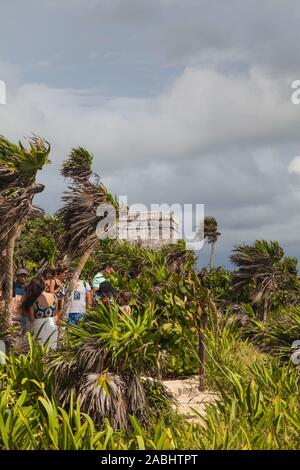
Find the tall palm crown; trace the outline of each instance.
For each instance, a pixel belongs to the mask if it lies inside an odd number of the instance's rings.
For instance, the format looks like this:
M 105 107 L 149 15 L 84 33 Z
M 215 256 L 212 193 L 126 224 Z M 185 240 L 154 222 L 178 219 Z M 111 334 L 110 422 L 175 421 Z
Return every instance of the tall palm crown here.
M 72 150 L 67 160 L 63 164 L 61 172 L 65 178 L 71 178 L 75 181 L 79 183 L 83 183 L 89 180 L 92 175 L 92 171 L 93 155 L 85 149 L 81 147 L 76 148 Z
M 204 222 L 201 223 L 198 228 L 196 238 L 201 241 L 206 240 L 211 246 L 210 262 L 209 263 L 210 269 L 212 269 L 215 249 L 215 245 L 218 239 L 221 234 L 218 230 L 218 222 L 213 216 L 207 216 L 204 218 Z
M 218 238 L 221 234 L 218 230 L 218 225 L 217 221 L 214 217 L 208 216 L 204 218 L 204 237 L 208 242 L 209 244 L 213 244 L 217 242 Z
M 0 135 L 0 218 L 6 223 L 2 223 L 0 229 L 0 246 L 4 243 L 12 228 L 21 223 L 30 212 L 32 208 L 32 201 L 35 194 L 43 191 L 44 186 L 40 184 L 35 184 L 36 175 L 38 171 L 42 169 L 45 164 L 49 163 L 50 145 L 39 137 L 35 136 L 29 139 L 29 149 L 26 149 L 20 141 L 18 145 L 12 143 L 4 137 Z
M 98 207 L 102 204 L 110 203 L 114 204 L 114 199 L 99 180 L 91 181 L 93 156 L 85 149 L 80 147 L 72 150 L 69 157 L 64 163 L 61 172 L 63 176 L 72 179 L 73 183 L 63 197 L 64 205 L 58 212 L 64 230 L 61 241 L 62 247 L 65 252 L 73 256 L 81 256 L 88 250 L 93 249 L 99 240 L 96 230 L 98 224 L 103 217 L 96 214 Z
M 233 285 L 238 290 L 248 285 L 253 285 L 253 296 L 262 296 L 264 300 L 264 318 L 266 319 L 269 311 L 271 296 L 279 289 L 286 289 L 296 287 L 296 273 L 297 261 L 296 259 L 285 256 L 284 251 L 277 241 L 268 242 L 264 240 L 260 241 L 255 241 L 253 245 L 235 246 L 234 253 L 230 258 L 238 269 L 233 274 Z
M 45 164 L 50 163 L 49 159 L 50 145 L 39 137 L 35 136 L 29 139 L 29 149 L 26 149 L 20 141 L 18 145 L 12 143 L 4 137 L 0 135 L 0 216 L 1 220 L 6 222 L 1 224 L 0 229 L 0 249 L 4 249 L 8 237 L 12 230 L 22 222 L 28 216 L 37 214 L 38 209 L 32 207 L 32 201 L 35 194 L 42 192 L 45 187 L 40 184 L 35 184 L 37 172 L 42 169 Z
M 37 171 L 42 169 L 45 164 L 49 163 L 50 144 L 46 142 L 41 138 L 37 136 L 34 136 L 28 139 L 29 145 L 29 149 L 25 148 L 19 140 L 19 144 L 14 144 L 4 137 L 0 135 L 0 191 L 27 187 L 35 182 Z

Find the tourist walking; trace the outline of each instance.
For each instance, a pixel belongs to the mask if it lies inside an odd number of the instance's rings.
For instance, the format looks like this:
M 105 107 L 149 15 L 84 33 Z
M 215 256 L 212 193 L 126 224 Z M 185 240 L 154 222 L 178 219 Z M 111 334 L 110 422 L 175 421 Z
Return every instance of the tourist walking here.
M 59 264 L 56 269 L 55 272 L 53 292 L 52 293 L 54 294 L 57 301 L 57 311 L 56 318 L 57 324 L 59 324 L 60 318 L 64 307 L 65 293 L 66 277 L 67 279 L 68 271 L 67 266 L 63 264 Z
M 40 344 L 48 344 L 49 348 L 53 349 L 57 349 L 58 330 L 54 320 L 57 308 L 57 301 L 53 293 L 46 292 L 45 287 L 45 282 L 41 279 L 33 279 L 27 287 L 22 306 L 23 310 L 28 314 L 30 320 L 33 337 L 38 340 Z
M 76 286 L 74 292 L 72 292 L 70 306 L 68 310 L 69 311 L 68 316 L 68 323 L 72 325 L 76 325 L 83 319 L 86 312 L 86 309 L 91 308 L 92 302 L 91 288 L 89 283 L 79 279 Z M 69 271 L 74 275 L 75 268 Z

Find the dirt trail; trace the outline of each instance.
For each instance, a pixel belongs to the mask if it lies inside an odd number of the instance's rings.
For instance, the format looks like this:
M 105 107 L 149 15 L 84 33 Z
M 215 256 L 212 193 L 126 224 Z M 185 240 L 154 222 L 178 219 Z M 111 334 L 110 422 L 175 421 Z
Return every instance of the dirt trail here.
M 201 421 L 191 408 L 194 408 L 201 416 L 205 416 L 205 404 L 213 403 L 217 400 L 218 396 L 212 392 L 208 390 L 201 392 L 198 389 L 198 377 L 194 376 L 187 379 L 173 380 L 166 380 L 161 383 L 170 391 L 177 402 L 177 411 L 181 414 L 186 415 L 187 419 L 191 421 Z

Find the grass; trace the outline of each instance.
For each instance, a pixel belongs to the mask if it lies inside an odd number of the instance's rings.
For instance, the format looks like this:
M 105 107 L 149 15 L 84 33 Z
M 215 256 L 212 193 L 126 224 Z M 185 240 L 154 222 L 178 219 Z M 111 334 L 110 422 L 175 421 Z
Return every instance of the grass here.
M 105 418 L 98 424 L 92 413 L 83 412 L 81 396 L 71 392 L 64 406 L 60 404 L 54 391 L 55 373 L 49 374 L 45 358 L 49 356 L 45 347 L 41 347 L 30 339 L 29 354 L 9 355 L 6 364 L 0 366 L 0 449 L 99 450 L 106 449 L 113 450 L 122 449 L 159 450 L 178 449 L 182 450 L 211 449 L 233 450 L 242 449 L 284 450 L 300 448 L 299 436 L 300 426 L 299 370 L 289 362 L 284 362 L 276 356 L 262 352 L 249 339 L 245 339 L 243 332 L 234 321 L 229 324 L 223 320 L 214 325 L 210 323 L 206 333 L 207 376 L 209 387 L 219 395 L 220 399 L 215 403 L 206 406 L 206 416 L 199 418 L 200 424 L 187 422 L 184 416 L 179 415 L 167 405 L 168 397 L 161 394 L 161 390 L 154 384 L 144 384 L 151 410 L 156 408 L 145 425 L 138 417 L 128 413 L 128 425 L 126 429 L 115 429 L 109 419 Z M 97 336 L 106 338 L 105 329 L 97 327 Z M 129 323 L 127 327 L 135 334 L 135 324 Z M 76 347 L 79 332 L 74 330 Z M 126 334 L 120 324 L 120 334 Z M 112 344 L 112 353 L 116 346 Z M 190 345 L 190 354 L 194 354 Z

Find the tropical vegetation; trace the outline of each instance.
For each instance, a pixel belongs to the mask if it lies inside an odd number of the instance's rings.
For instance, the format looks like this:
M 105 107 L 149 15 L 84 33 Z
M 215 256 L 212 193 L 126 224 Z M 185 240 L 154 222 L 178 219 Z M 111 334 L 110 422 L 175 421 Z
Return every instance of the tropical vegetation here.
M 99 222 L 104 220 L 103 212 L 97 210 L 100 205 L 111 204 L 118 215 L 118 204 L 93 171 L 93 155 L 83 147 L 73 149 L 63 164 L 61 172 L 69 186 L 62 199 L 62 205 L 56 214 L 47 215 L 33 206 L 33 197 L 44 188 L 36 182 L 37 174 L 49 160 L 50 145 L 38 137 L 30 138 L 28 150 L 21 143 L 13 144 L 3 137 L 0 141 L 0 212 L 3 222 L 0 229 L 1 279 L 5 284 L 5 294 L 0 305 L 0 339 L 8 344 L 15 332 L 10 323 L 13 273 L 16 267 L 26 267 L 32 277 L 38 276 L 45 268 L 63 261 L 76 268 L 70 290 L 80 275 L 87 281 L 108 262 L 115 268 L 109 280 L 116 290 L 126 290 L 132 293 L 131 314 L 121 316 L 117 303 L 113 302 L 109 309 L 100 303 L 93 306 L 79 325 L 65 327 L 62 332 L 58 351 L 50 351 L 47 344 L 39 345 L 28 333 L 28 348 L 22 352 L 10 347 L 0 363 L 0 449 L 97 450 L 151 449 L 156 450 L 179 449 L 282 449 L 299 449 L 300 412 L 299 385 L 299 362 L 291 360 L 293 342 L 300 339 L 300 286 L 297 274 L 297 260 L 287 256 L 277 241 L 256 240 L 252 243 L 234 247 L 231 258 L 232 270 L 214 266 L 215 245 L 221 235 L 217 220 L 209 215 L 199 229 L 211 250 L 210 265 L 199 270 L 195 254 L 187 249 L 183 241 L 153 249 L 124 241 L 109 240 L 105 224 L 99 238 Z M 180 379 L 197 376 L 199 391 L 213 391 L 217 399 L 206 406 L 204 415 L 194 411 L 194 419 L 190 420 L 178 410 L 176 401 L 164 384 L 167 379 Z

